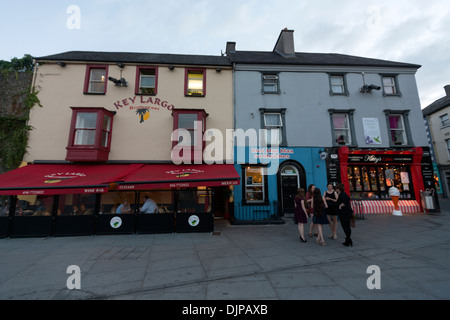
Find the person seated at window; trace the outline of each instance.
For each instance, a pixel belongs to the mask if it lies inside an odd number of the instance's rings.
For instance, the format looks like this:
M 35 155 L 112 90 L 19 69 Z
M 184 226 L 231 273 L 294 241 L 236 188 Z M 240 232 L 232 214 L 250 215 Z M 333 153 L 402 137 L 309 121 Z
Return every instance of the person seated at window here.
M 132 210 L 131 209 L 129 202 L 126 200 L 124 200 L 123 204 L 122 204 L 116 209 L 116 213 L 119 214 L 130 214 Z
M 144 205 L 140 208 L 139 209 L 141 213 L 148 213 L 150 214 L 159 212 L 158 211 L 158 207 L 155 201 L 151 199 L 147 196 L 145 196 L 144 199 L 145 200 Z

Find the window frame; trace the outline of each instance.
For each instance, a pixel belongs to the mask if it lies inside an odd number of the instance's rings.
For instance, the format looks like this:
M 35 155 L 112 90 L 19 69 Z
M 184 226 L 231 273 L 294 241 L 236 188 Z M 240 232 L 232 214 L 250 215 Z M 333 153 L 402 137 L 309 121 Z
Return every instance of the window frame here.
M 450 120 L 448 115 L 446 112 L 446 114 L 439 116 L 439 118 L 441 122 L 441 128 L 443 128 L 449 126 L 450 126 Z M 443 120 L 444 117 L 448 118 L 445 120 Z
M 250 206 L 254 206 L 267 205 L 270 203 L 268 193 L 268 187 L 269 187 L 267 174 L 265 174 L 267 167 L 263 165 L 251 165 L 247 164 L 245 165 L 241 165 L 242 172 L 242 176 L 244 180 L 243 184 L 242 193 L 243 205 Z M 263 200 L 259 201 L 251 201 L 247 200 L 247 169 L 258 169 L 258 167 L 261 171 L 262 181 L 261 183 L 262 189 Z M 256 186 L 259 187 L 259 185 Z
M 206 95 L 206 68 L 186 68 L 185 71 L 185 84 L 184 91 L 185 97 L 205 97 Z M 203 75 L 203 83 L 202 94 L 189 94 L 189 76 L 190 72 L 201 72 Z
M 69 135 L 68 144 L 66 148 L 67 150 L 66 161 L 107 161 L 111 147 L 114 117 L 116 113 L 102 108 L 71 107 L 72 111 L 72 116 Z M 77 129 L 77 119 L 79 113 L 96 113 L 96 125 L 95 129 L 88 129 L 96 132 L 95 133 L 94 144 L 90 145 L 81 145 L 75 144 L 76 132 L 84 129 Z M 104 130 L 104 126 L 105 116 L 109 116 L 110 120 L 109 131 Z M 108 133 L 106 146 L 103 145 L 103 134 L 104 132 Z
M 329 73 L 329 81 L 330 91 L 329 89 L 330 96 L 349 96 L 348 86 L 347 85 L 346 74 L 344 73 Z M 334 92 L 333 89 L 332 78 L 334 77 L 341 77 L 342 79 L 342 84 L 343 92 Z
M 382 87 L 384 97 L 389 96 L 396 96 L 400 97 L 402 96 L 399 85 L 398 78 L 398 74 L 380 74 Z M 393 86 L 391 86 L 395 89 L 395 93 L 388 93 L 386 92 L 386 88 L 384 83 L 384 79 L 386 78 L 392 78 L 393 80 Z
M 266 125 L 265 116 L 267 114 L 280 114 L 281 126 L 277 126 L 282 129 L 280 131 L 281 137 L 279 146 L 281 147 L 285 147 L 287 146 L 286 123 L 285 115 L 286 111 L 286 108 L 277 109 L 273 109 L 261 108 L 258 110 L 260 111 L 261 119 L 261 128 L 271 130 L 270 125 L 268 126 Z M 264 138 L 268 147 L 272 145 L 267 141 L 267 137 L 264 137 Z
M 158 77 L 159 69 L 158 67 L 148 66 L 137 66 L 136 69 L 135 91 L 136 96 L 137 95 L 142 95 L 153 96 L 157 95 L 158 91 Z M 144 93 L 140 92 L 141 86 L 140 88 L 141 80 L 141 72 L 143 71 L 147 71 L 152 69 L 155 73 L 155 83 L 154 92 L 152 93 Z
M 179 128 L 179 114 L 197 114 L 197 121 L 202 121 L 202 128 L 197 128 L 201 132 L 197 131 L 197 139 L 193 145 L 193 140 L 190 145 L 191 153 L 190 157 L 191 161 L 197 161 L 196 154 L 201 154 L 201 159 L 203 162 L 203 152 L 206 146 L 206 142 L 203 138 L 206 130 L 206 122 L 208 115 L 204 109 L 172 109 L 173 123 L 173 132 L 176 132 L 177 129 L 185 129 L 190 132 L 196 129 Z M 172 151 L 175 146 L 179 145 L 179 136 L 176 136 L 176 140 L 172 142 Z M 202 141 L 200 145 L 198 145 L 197 141 L 201 141 Z M 182 145 L 183 147 L 187 147 L 187 145 Z M 195 132 L 194 135 L 195 138 Z
M 109 65 L 97 64 L 91 64 L 86 66 L 85 80 L 83 92 L 86 95 L 106 95 L 107 91 L 108 76 L 109 70 Z M 96 70 L 97 69 L 104 69 L 105 71 L 105 79 L 104 88 L 103 92 L 90 92 L 91 76 L 91 74 L 92 70 Z
M 388 131 L 388 138 L 390 147 L 410 147 L 414 146 L 412 138 L 410 125 L 409 122 L 409 110 L 393 110 L 388 109 L 384 110 L 386 120 L 386 124 Z M 391 129 L 390 124 L 390 116 L 397 116 L 401 116 L 403 127 L 404 127 L 403 132 L 403 136 L 406 140 L 404 144 L 397 144 L 393 141 L 392 136 L 392 130 L 400 130 L 398 129 Z
M 357 142 L 356 138 L 354 122 L 354 115 L 355 109 L 347 109 L 343 110 L 333 109 L 329 109 L 328 111 L 330 116 L 330 120 L 332 137 L 332 145 L 335 146 L 341 146 L 341 144 L 337 142 L 338 137 L 336 135 L 336 130 L 343 130 L 341 129 L 337 129 L 334 127 L 334 123 L 333 118 L 334 114 L 345 114 L 346 116 L 349 128 L 348 127 L 349 132 L 349 136 L 351 140 L 350 142 L 345 144 L 345 146 L 349 146 L 353 147 L 357 146 Z
M 280 77 L 278 72 L 262 72 L 261 75 L 261 92 L 263 95 L 266 94 L 280 94 Z M 276 88 L 276 90 L 274 91 L 266 91 L 265 88 L 265 80 L 268 80 L 264 78 L 267 77 L 274 77 Z

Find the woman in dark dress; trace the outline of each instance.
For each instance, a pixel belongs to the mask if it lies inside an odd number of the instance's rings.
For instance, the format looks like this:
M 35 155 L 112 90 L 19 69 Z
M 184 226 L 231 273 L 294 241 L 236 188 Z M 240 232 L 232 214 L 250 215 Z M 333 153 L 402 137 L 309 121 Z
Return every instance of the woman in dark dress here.
M 297 190 L 298 194 L 296 196 L 294 200 L 295 210 L 294 221 L 298 224 L 298 228 L 300 235 L 300 241 L 304 243 L 307 242 L 304 235 L 304 226 L 307 222 L 307 217 L 306 213 L 307 211 L 306 207 L 307 207 L 305 191 L 303 188 L 301 188 Z
M 343 245 L 348 247 L 353 245 L 353 242 L 351 238 L 351 228 L 350 223 L 353 216 L 353 211 L 351 207 L 350 198 L 345 192 L 345 187 L 342 183 L 338 185 L 337 184 L 338 199 L 336 203 L 338 210 L 338 214 L 341 225 L 344 231 L 346 237 L 345 241 Z
M 313 195 L 312 207 L 314 211 L 314 215 L 313 220 L 314 224 L 318 226 L 318 233 L 317 244 L 321 244 L 323 246 L 327 245 L 323 237 L 323 225 L 329 223 L 326 212 L 327 204 L 319 188 L 315 188 Z
M 328 184 L 327 189 L 324 193 L 324 199 L 326 200 L 328 208 L 327 211 L 327 216 L 330 224 L 330 228 L 332 233 L 329 237 L 331 239 L 337 240 L 337 218 L 338 210 L 336 204 L 338 197 L 338 195 L 334 189 L 334 187 L 332 184 Z

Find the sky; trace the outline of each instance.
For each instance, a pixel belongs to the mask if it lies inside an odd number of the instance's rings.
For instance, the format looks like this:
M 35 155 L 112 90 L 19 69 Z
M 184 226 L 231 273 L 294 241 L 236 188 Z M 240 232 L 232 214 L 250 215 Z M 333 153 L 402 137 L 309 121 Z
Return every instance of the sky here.
M 0 47 L 0 61 L 29 54 L 36 57 L 75 50 L 220 55 L 225 49 L 227 40 L 236 42 L 236 50 L 272 51 L 281 30 L 285 28 L 294 30 L 295 50 L 299 52 L 339 53 L 422 65 L 416 75 L 422 109 L 445 95 L 444 86 L 450 84 L 450 0 L 308 0 L 151 0 L 43 0 L 37 1 L 27 0 L 1 1 L 0 17 L 2 32 Z

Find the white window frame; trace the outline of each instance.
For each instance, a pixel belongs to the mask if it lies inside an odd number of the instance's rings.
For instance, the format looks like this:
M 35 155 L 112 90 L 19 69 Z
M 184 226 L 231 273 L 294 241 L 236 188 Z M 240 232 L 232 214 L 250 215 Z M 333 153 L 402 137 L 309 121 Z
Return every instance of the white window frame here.
M 246 167 L 244 171 L 245 173 L 245 187 L 244 191 L 246 203 L 249 204 L 260 204 L 265 203 L 266 200 L 265 195 L 265 179 L 264 172 L 265 168 L 263 167 Z M 253 183 L 249 186 L 248 181 L 247 170 L 255 170 L 253 171 L 259 170 L 261 175 L 261 183 Z M 262 200 L 248 200 L 247 197 L 248 193 L 262 193 Z M 247 191 L 248 186 L 249 187 L 262 187 L 261 191 Z
M 403 141 L 402 145 L 408 145 L 408 138 L 406 132 L 405 122 L 404 119 L 403 114 L 399 114 L 391 113 L 393 114 L 389 114 L 389 118 L 392 117 L 400 117 L 400 118 L 402 129 L 394 129 L 390 127 L 390 122 L 389 125 L 389 129 L 390 137 L 389 137 L 392 143 L 395 144 L 395 143 L 392 139 L 392 131 L 397 131 L 402 132 Z
M 268 94 L 274 93 L 278 93 L 279 91 L 279 76 L 276 74 L 264 74 L 262 75 L 263 81 L 262 79 L 263 90 L 262 88 L 263 93 L 270 93 Z M 267 89 L 269 88 L 274 88 L 272 89 Z
M 333 113 L 332 117 L 333 125 L 334 140 L 337 141 L 338 137 L 338 131 L 346 131 L 348 132 L 347 136 L 349 140 L 350 141 L 344 141 L 346 142 L 345 145 L 351 145 L 352 143 L 352 133 L 350 123 L 349 114 L 347 113 Z M 344 125 L 345 123 L 347 127 L 346 129 L 345 126 L 341 128 L 338 128 L 334 126 L 334 117 L 337 116 L 345 116 L 345 120 Z

